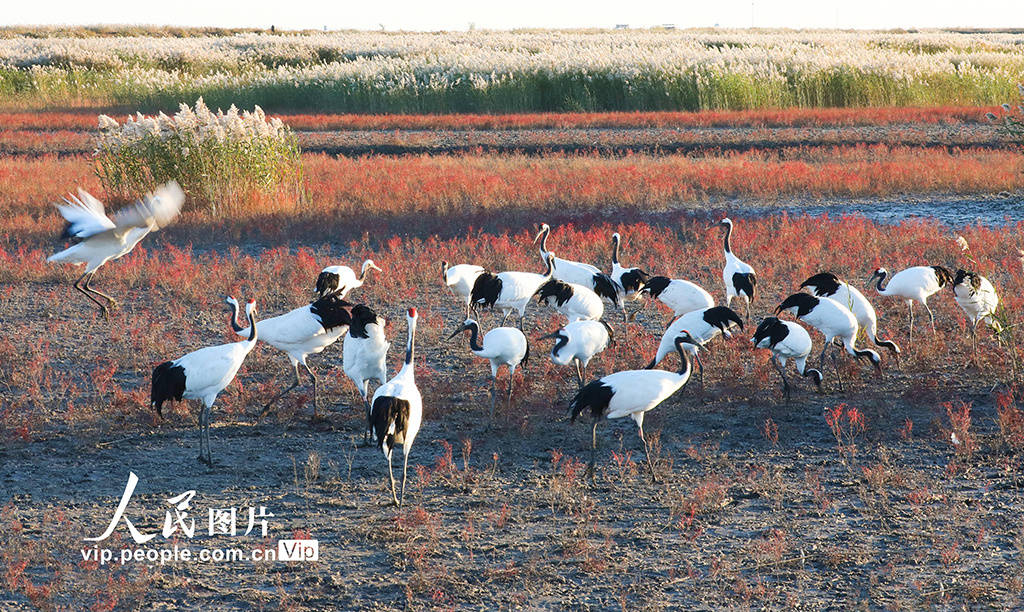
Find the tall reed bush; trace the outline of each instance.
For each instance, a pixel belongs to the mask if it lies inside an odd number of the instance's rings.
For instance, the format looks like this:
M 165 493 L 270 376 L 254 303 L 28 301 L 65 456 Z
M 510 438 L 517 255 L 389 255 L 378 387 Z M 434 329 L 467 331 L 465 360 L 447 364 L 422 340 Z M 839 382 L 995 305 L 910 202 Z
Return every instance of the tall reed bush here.
M 172 117 L 162 113 L 155 116 L 145 116 L 139 113 L 120 124 L 106 115 L 99 115 L 100 136 L 96 154 L 96 172 L 107 193 L 126 197 L 147 191 L 153 186 L 172 179 L 178 181 L 194 202 L 214 208 L 224 205 L 237 206 L 256 193 L 268 194 L 283 190 L 301 190 L 301 156 L 297 139 L 293 132 L 277 118 L 268 120 L 258 105 L 251 111 L 240 111 L 233 105 L 226 111 L 211 112 L 200 97 L 194 108 L 181 103 L 179 112 Z

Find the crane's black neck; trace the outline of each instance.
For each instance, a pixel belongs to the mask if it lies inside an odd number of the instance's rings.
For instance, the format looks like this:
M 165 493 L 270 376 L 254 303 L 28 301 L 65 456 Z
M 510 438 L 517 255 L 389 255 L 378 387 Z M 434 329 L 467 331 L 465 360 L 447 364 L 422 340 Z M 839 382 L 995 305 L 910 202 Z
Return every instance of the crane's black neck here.
M 548 251 L 546 245 L 549 233 L 550 233 L 550 227 L 546 227 L 541 230 L 541 237 L 540 250 L 542 255 L 546 256 Z
M 229 323 L 233 330 L 239 334 L 246 329 L 240 326 L 237 320 L 239 310 L 237 302 L 232 302 L 231 305 L 232 309 L 231 311 Z M 250 330 L 248 342 L 253 342 L 256 338 L 255 315 L 250 312 L 247 316 L 249 323 L 249 330 Z
M 730 241 L 733 228 L 733 225 L 730 223 L 726 225 L 726 230 L 724 236 L 724 249 L 726 253 L 732 253 Z
M 885 290 L 883 286 L 883 282 L 886 277 L 886 273 L 880 273 L 875 276 L 877 276 L 876 283 L 876 287 L 877 291 L 881 292 Z
M 613 264 L 619 264 L 619 255 L 620 241 L 617 236 L 613 238 L 613 249 L 612 258 Z
M 248 342 L 252 343 L 255 342 L 257 335 L 255 316 L 254 312 L 250 311 L 247 316 L 249 321 L 250 331 Z
M 477 352 L 482 351 L 484 347 L 479 343 L 479 327 L 478 322 L 474 321 L 466 326 L 470 332 L 469 341 L 469 345 L 472 351 Z
M 407 365 L 412 364 L 414 360 L 415 334 L 416 328 L 416 323 L 415 319 L 410 319 L 409 326 L 407 348 L 404 363 Z
M 546 266 L 546 270 L 545 277 L 549 278 L 553 276 L 554 264 L 554 257 L 549 256 L 545 258 Z
M 567 344 L 569 340 L 568 336 L 561 333 L 561 329 L 550 336 L 556 339 L 556 343 L 552 349 L 551 354 L 557 356 L 560 350 Z
M 229 324 L 235 333 L 241 333 L 244 329 L 238 322 L 238 317 L 239 311 L 237 302 L 231 302 L 231 311 L 230 315 Z
M 683 347 L 684 342 L 682 337 L 677 337 L 674 344 L 681 360 L 681 367 L 677 374 L 684 377 L 689 375 L 692 367 L 689 360 L 689 356 Z
M 358 280 L 362 283 L 365 279 L 370 267 L 364 264 L 361 270 L 360 277 L 359 275 Z
M 447 285 L 448 280 L 447 279 L 447 273 L 449 266 L 448 261 L 442 261 L 441 267 L 442 271 L 442 284 Z

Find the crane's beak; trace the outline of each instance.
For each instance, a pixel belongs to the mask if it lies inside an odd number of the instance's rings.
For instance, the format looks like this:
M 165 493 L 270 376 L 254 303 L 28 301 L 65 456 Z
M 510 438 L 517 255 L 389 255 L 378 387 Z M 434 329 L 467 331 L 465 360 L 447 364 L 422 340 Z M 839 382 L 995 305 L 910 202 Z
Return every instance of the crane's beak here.
M 375 263 L 368 266 L 372 269 L 381 272 L 383 272 L 383 270 L 378 266 Z
M 466 325 L 462 325 L 451 334 L 447 339 L 447 340 L 451 340 L 457 336 L 462 332 L 468 329 L 469 329 Z

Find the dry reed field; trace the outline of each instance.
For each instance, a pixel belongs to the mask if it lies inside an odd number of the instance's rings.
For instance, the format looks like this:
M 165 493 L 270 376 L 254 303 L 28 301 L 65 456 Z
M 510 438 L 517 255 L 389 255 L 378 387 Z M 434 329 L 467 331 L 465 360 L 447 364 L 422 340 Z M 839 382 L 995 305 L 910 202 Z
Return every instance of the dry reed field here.
M 1021 313 L 1024 306 L 1024 161 L 1020 140 L 994 122 L 1020 54 L 1020 34 L 649 33 L 641 41 L 663 66 L 675 66 L 669 42 L 753 62 L 754 50 L 781 45 L 793 58 L 830 44 L 851 67 L 878 55 L 926 76 L 948 53 L 992 60 L 953 76 L 975 87 L 905 106 L 760 108 L 753 97 L 733 105 L 617 106 L 609 83 L 571 113 L 537 103 L 519 71 L 475 97 L 421 88 L 417 81 L 346 108 L 298 106 L 246 85 L 233 115 L 213 92 L 206 116 L 189 88 L 171 103 L 145 92 L 98 88 L 92 98 L 54 80 L 72 75 L 114 85 L 118 74 L 206 71 L 204 86 L 259 77 L 278 60 L 281 73 L 315 80 L 357 61 L 368 74 L 427 73 L 439 40 L 429 36 L 80 28 L 0 32 L 0 91 L 33 70 L 41 77 L 0 114 L 0 609 L 282 609 L 1012 609 L 1024 606 L 1024 385 Z M 458 334 L 466 309 L 442 282 L 441 261 L 543 274 L 537 224 L 551 224 L 547 247 L 559 257 L 612 271 L 612 233 L 622 236 L 621 264 L 699 284 L 724 305 L 722 218 L 733 219 L 732 250 L 756 271 L 758 291 L 749 322 L 706 343 L 700 376 L 645 414 L 642 443 L 632 418 L 601 421 L 592 469 L 590 416 L 570 421 L 576 371 L 549 358 L 564 317 L 532 298 L 522 327 L 531 349 L 505 406 L 506 368 L 498 374 L 499 402 L 490 425 L 490 368 Z M 422 398 L 422 423 L 411 451 L 403 506 L 394 507 L 383 452 L 363 445 L 367 414 L 357 388 L 343 370 L 345 337 L 308 359 L 318 378 L 319 419 L 309 379 L 261 413 L 295 376 L 282 351 L 258 340 L 212 408 L 212 466 L 197 462 L 199 401 L 152 406 L 153 367 L 197 349 L 237 341 L 223 298 L 255 299 L 260 321 L 310 304 L 322 269 L 369 260 L 379 267 L 344 298 L 383 316 L 389 377 L 403 367 L 408 308 L 416 308 L 415 383 Z M 793 395 L 785 397 L 769 350 L 753 348 L 754 328 L 809 277 L 827 269 L 861 290 L 877 311 L 880 335 L 901 346 L 900 358 L 859 334 L 857 344 L 880 352 L 880 369 L 850 356 L 824 362 L 823 388 L 787 369 Z M 83 187 L 113 210 L 131 207 L 146 185 L 174 178 L 186 188 L 183 209 L 89 281 L 120 303 L 106 315 L 71 286 L 83 270 L 46 260 L 69 244 L 55 204 Z M 892 273 L 915 265 L 971 270 L 990 280 L 999 296 L 999 334 L 982 322 L 973 350 L 970 323 L 948 283 L 928 299 L 936 327 L 918 303 L 911 340 L 905 300 L 880 295 L 866 279 L 882 266 Z M 587 381 L 648 365 L 673 314 L 662 302 L 642 297 L 625 301 L 632 317 L 603 302 L 614 341 L 589 364 Z M 514 61 L 525 48 L 552 66 L 568 44 L 595 52 L 586 60 L 615 70 L 629 63 L 614 52 L 629 34 L 576 32 L 561 42 L 539 33 L 467 35 L 456 41 L 476 64 Z M 287 541 L 318 541 L 317 561 L 258 558 Z M 132 473 L 138 484 L 109 536 L 98 541 L 121 500 Z M 238 534 L 221 532 L 213 512 L 236 509 Z M 17 64 L 30 53 L 66 54 L 37 68 Z M 455 99 L 480 112 L 422 114 Z M 817 367 L 824 336 L 804 322 L 814 343 L 808 367 Z M 263 178 L 277 171 L 284 163 L 281 181 L 230 181 L 243 170 Z M 187 181 L 211 168 L 226 176 L 212 187 Z M 479 310 L 482 332 L 499 325 L 501 310 Z M 383 99 L 399 114 L 364 114 Z M 657 368 L 675 372 L 682 358 L 672 353 Z M 224 48 L 235 67 L 210 64 Z M 896 223 L 877 210 L 916 215 Z M 141 38 L 147 41 L 134 56 L 124 46 Z M 177 173 L 156 179 L 166 159 Z M 500 102 L 516 114 L 487 114 Z M 925 96 L 917 86 L 892 96 Z

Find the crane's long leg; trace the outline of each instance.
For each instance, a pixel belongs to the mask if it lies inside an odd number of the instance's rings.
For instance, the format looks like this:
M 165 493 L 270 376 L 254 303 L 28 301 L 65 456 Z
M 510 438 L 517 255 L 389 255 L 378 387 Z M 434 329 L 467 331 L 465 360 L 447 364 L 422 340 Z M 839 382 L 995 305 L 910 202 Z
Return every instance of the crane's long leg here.
M 776 356 L 772 356 L 771 360 L 773 364 L 779 373 L 782 379 L 783 387 L 783 394 L 788 404 L 790 398 L 790 386 L 787 379 L 785 374 L 784 369 L 775 357 Z
M 85 273 L 74 282 L 73 287 L 78 291 L 84 295 L 91 301 L 99 307 L 104 315 L 108 313 L 107 305 L 99 301 L 87 290 L 83 288 L 80 284 L 90 273 Z
M 209 412 L 204 404 L 201 412 L 202 416 L 202 421 L 201 425 L 202 435 L 201 447 L 200 452 L 204 457 L 203 462 L 209 465 L 209 439 L 208 435 L 209 419 Z
M 212 455 L 210 437 L 211 417 L 212 407 L 206 407 L 206 414 L 205 431 L 207 460 L 206 461 L 207 465 L 212 466 Z
M 203 433 L 204 411 L 205 406 L 200 403 L 200 411 L 198 415 L 199 453 L 197 457 L 197 461 L 202 462 L 204 461 L 203 447 L 204 445 Z
M 933 313 L 927 303 L 928 302 L 924 302 L 924 305 L 929 315 L 930 319 L 931 326 L 933 334 L 935 334 L 935 322 L 934 318 Z
M 750 316 L 751 310 L 750 299 L 748 296 L 745 300 L 746 306 L 746 319 L 749 324 L 750 321 Z
M 300 384 L 299 371 L 299 364 L 297 361 L 294 365 L 294 370 L 295 378 L 293 383 L 272 399 L 266 404 L 258 416 L 263 417 L 270 409 L 273 404 L 290 391 L 296 388 Z
M 493 424 L 497 392 L 496 383 L 496 375 L 492 376 L 491 397 L 491 401 L 489 414 L 488 425 L 488 430 Z
M 840 370 L 838 361 L 841 356 L 841 352 L 837 357 L 837 350 L 834 350 L 832 354 L 832 359 L 833 365 L 836 375 L 840 392 L 844 392 L 844 388 Z
M 403 469 L 403 473 L 401 489 L 401 494 L 399 506 L 404 502 L 404 493 L 406 484 L 408 461 L 409 454 L 409 450 L 403 445 L 403 456 L 404 460 Z
M 820 355 L 819 362 L 819 369 L 824 376 L 825 370 L 824 366 L 826 353 L 829 346 L 829 342 L 826 342 L 824 347 Z
M 909 319 L 909 341 L 912 345 L 913 339 L 913 301 L 908 299 Z
M 212 454 L 210 450 L 209 431 L 210 411 L 210 407 L 203 402 L 199 417 L 200 439 L 200 449 L 198 461 L 210 466 L 212 465 Z M 204 454 L 204 446 L 206 450 Z
M 88 274 L 84 284 L 84 288 L 88 291 L 96 295 L 98 295 L 108 300 L 111 307 L 115 307 L 118 306 L 118 302 L 110 296 L 96 289 L 90 287 L 90 283 L 96 271 Z
M 368 398 L 368 380 L 364 380 L 362 387 L 360 390 L 364 403 L 366 411 L 366 421 L 367 425 L 364 434 L 364 446 L 369 446 L 373 434 L 372 417 L 372 408 Z
M 699 376 L 701 385 L 702 393 L 704 389 L 704 368 L 702 360 L 700 356 L 699 349 L 696 355 L 696 359 L 699 369 Z
M 509 415 L 511 412 L 511 402 L 513 391 L 514 374 L 514 370 L 510 369 L 509 370 L 508 395 L 506 405 L 506 411 Z
M 582 388 L 584 384 L 584 375 L 582 371 L 579 359 L 574 357 L 574 361 L 576 368 L 578 384 L 578 388 Z
M 600 420 L 597 416 L 594 419 L 592 430 L 592 446 L 590 455 L 590 463 L 588 469 L 593 479 L 596 463 L 596 457 L 597 443 L 596 430 Z
M 393 447 L 387 454 L 388 466 L 389 472 L 389 476 L 393 498 L 394 503 L 396 507 L 400 507 L 400 503 L 397 496 L 395 482 L 393 474 L 392 463 L 392 459 Z
M 509 316 L 511 311 L 504 311 L 499 327 L 503 327 L 504 326 L 506 321 Z
M 652 483 L 657 483 L 658 481 L 655 473 L 653 464 L 651 459 L 650 454 L 649 446 L 644 435 L 643 431 L 642 424 L 638 426 L 638 430 L 639 436 L 642 441 L 644 445 L 645 450 L 645 454 L 649 467 L 651 473 Z
M 312 379 L 313 385 L 313 416 L 314 420 L 319 419 L 318 410 L 318 378 L 305 362 L 301 363 Z M 296 374 L 296 380 L 298 380 L 298 374 Z

